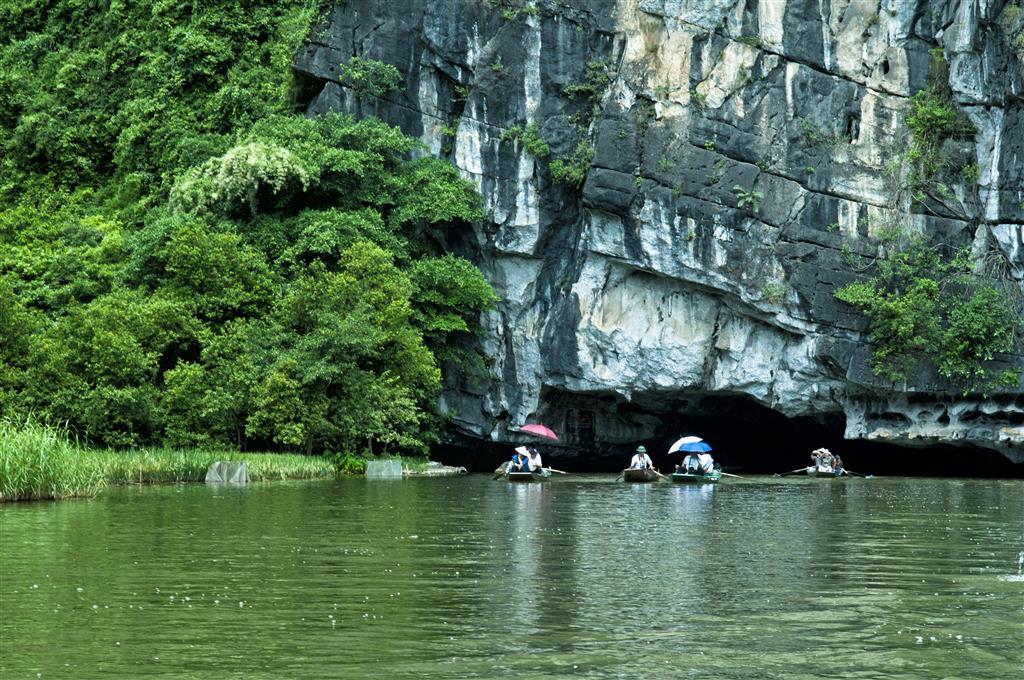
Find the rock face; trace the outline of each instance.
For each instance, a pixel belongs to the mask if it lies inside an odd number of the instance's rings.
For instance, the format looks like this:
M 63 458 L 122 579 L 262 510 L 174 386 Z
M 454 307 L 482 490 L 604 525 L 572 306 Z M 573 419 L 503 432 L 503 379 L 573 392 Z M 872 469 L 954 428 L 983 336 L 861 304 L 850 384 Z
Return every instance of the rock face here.
M 428 152 L 450 158 L 481 190 L 489 218 L 451 244 L 479 264 L 503 300 L 484 320 L 483 346 L 493 379 L 480 387 L 453 374 L 443 400 L 462 436 L 502 442 L 530 418 L 561 428 L 566 450 L 600 452 L 672 432 L 671 418 L 698 416 L 728 398 L 748 400 L 783 414 L 844 423 L 845 437 L 917 445 L 948 443 L 991 449 L 1024 463 L 1024 389 L 970 396 L 924 371 L 909 384 L 893 384 L 872 374 L 863 315 L 833 298 L 834 289 L 858 278 L 878 253 L 878 232 L 892 215 L 908 214 L 912 228 L 952 245 L 967 245 L 1000 258 L 1007 276 L 1024 292 L 1024 22 L 1018 4 L 996 0 L 519 0 L 411 0 L 395 3 L 349 0 L 328 12 L 295 63 L 314 96 L 310 113 L 337 110 L 381 117 L 424 141 Z M 959 173 L 942 202 L 914 212 L 887 170 L 907 155 L 909 96 L 938 77 L 976 129 L 974 136 L 945 142 L 944 151 L 975 171 Z M 338 65 L 355 55 L 394 64 L 404 75 L 404 91 L 376 99 L 358 99 L 336 80 Z M 559 180 L 558 166 L 578 168 L 582 184 Z M 1024 361 L 1015 354 L 1000 360 L 1019 369 Z M 539 133 L 551 154 L 530 143 Z

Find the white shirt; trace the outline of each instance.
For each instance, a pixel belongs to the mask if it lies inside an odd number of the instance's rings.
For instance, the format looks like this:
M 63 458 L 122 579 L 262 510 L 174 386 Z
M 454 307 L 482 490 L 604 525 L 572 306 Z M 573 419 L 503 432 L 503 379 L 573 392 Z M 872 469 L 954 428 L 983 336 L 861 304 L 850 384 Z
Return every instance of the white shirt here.
M 691 467 L 699 467 L 699 457 L 695 454 L 690 453 L 686 455 L 682 461 L 681 466 L 684 471 L 689 469 Z
M 712 457 L 707 453 L 702 453 L 697 456 L 697 461 L 704 473 L 710 473 L 713 469 L 713 465 L 714 465 Z
M 630 469 L 638 469 L 653 468 L 653 464 L 647 453 L 637 453 L 631 458 Z
M 535 471 L 542 469 L 542 461 L 541 456 L 538 452 L 530 456 L 529 463 L 530 469 Z

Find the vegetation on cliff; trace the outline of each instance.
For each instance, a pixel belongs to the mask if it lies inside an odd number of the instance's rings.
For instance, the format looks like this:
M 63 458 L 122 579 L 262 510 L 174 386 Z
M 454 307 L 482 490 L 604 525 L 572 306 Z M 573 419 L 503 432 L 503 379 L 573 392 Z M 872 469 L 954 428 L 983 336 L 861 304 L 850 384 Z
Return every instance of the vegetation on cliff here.
M 958 249 L 944 243 L 935 243 L 909 226 L 911 214 L 954 216 L 967 222 L 968 218 L 950 185 L 965 180 L 964 192 L 977 191 L 978 163 L 955 160 L 943 144 L 952 139 L 971 139 L 976 130 L 950 99 L 947 67 L 940 48 L 932 53 L 932 72 L 929 85 L 910 97 L 906 123 L 910 138 L 906 155 L 894 157 L 887 170 L 894 189 L 890 219 L 876 230 L 881 242 L 873 277 L 838 288 L 836 298 L 860 309 L 869 319 L 869 336 L 874 348 L 872 364 L 875 374 L 894 381 L 907 381 L 916 367 L 926 365 L 967 392 L 1018 387 L 1021 372 L 992 364 L 999 354 L 1014 351 L 1022 330 L 1020 289 L 1011 279 L 1005 255 L 983 239 Z
M 4 136 L 0 183 L 0 288 L 0 415 L 35 414 L 43 420 L 64 422 L 92 444 L 113 447 L 167 445 L 361 454 L 395 451 L 422 452 L 436 437 L 442 417 L 436 410 L 441 361 L 459 360 L 458 337 L 473 334 L 479 313 L 494 303 L 495 295 L 474 265 L 443 250 L 446 235 L 481 215 L 479 196 L 453 167 L 433 158 L 412 158 L 419 143 L 381 122 L 336 115 L 307 120 L 294 96 L 290 60 L 315 19 L 319 3 L 293 0 L 269 4 L 243 0 L 184 5 L 147 0 L 135 3 L 17 3 L 0 10 L 0 25 L 10 40 L 0 49 L 0 94 L 8 103 L 0 115 Z M 348 64 L 351 78 L 368 65 Z

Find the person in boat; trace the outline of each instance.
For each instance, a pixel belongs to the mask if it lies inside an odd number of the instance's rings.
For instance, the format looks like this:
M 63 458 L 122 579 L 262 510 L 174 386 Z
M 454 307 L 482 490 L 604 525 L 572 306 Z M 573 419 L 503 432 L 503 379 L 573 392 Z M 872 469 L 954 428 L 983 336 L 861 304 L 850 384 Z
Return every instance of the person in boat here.
M 630 469 L 654 469 L 653 463 L 646 451 L 645 447 L 642 445 L 637 447 L 636 452 L 633 456 L 630 463 Z
M 530 462 L 529 450 L 524 446 L 520 446 L 515 449 L 507 472 L 527 472 L 531 471 Z
M 827 448 L 820 448 L 813 451 L 811 455 L 811 458 L 818 472 L 833 472 L 834 457 Z
M 697 474 L 700 468 L 698 460 L 698 454 L 691 452 L 686 455 L 677 469 L 677 471 L 692 474 Z
M 691 452 L 686 455 L 681 464 L 677 470 L 691 474 L 697 474 L 702 475 L 711 473 L 714 469 L 714 462 L 709 453 L 699 453 Z
M 706 452 L 698 454 L 698 461 L 700 468 L 702 474 L 709 474 L 714 471 L 715 465 L 714 460 L 710 454 Z
M 841 457 L 835 453 L 833 463 L 833 471 L 838 477 L 845 473 L 844 469 L 843 464 Z
M 535 447 L 531 446 L 528 449 L 529 452 L 528 457 L 528 464 L 531 471 L 542 471 L 542 460 L 541 455 Z

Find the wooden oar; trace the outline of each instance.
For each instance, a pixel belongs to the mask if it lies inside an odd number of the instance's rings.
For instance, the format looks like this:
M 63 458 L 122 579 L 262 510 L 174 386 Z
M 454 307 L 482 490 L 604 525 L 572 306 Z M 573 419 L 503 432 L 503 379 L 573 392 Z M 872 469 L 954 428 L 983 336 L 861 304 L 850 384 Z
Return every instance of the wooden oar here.
M 653 468 L 649 468 L 662 479 L 667 479 L 667 477 L 661 473 L 656 469 Z
M 848 470 L 844 468 L 843 471 L 844 474 L 849 474 L 862 477 L 867 479 L 874 478 L 874 475 L 868 475 L 861 473 Z
M 730 477 L 741 479 L 745 479 L 744 477 L 737 475 L 724 472 L 720 472 L 721 476 L 725 476 Z
M 552 468 L 549 468 L 546 467 L 541 469 L 547 470 L 551 472 L 555 472 L 561 474 L 570 474 L 566 472 Z
M 806 472 L 807 468 L 806 466 L 787 472 L 783 473 L 775 473 L 774 476 L 781 477 L 800 472 Z

